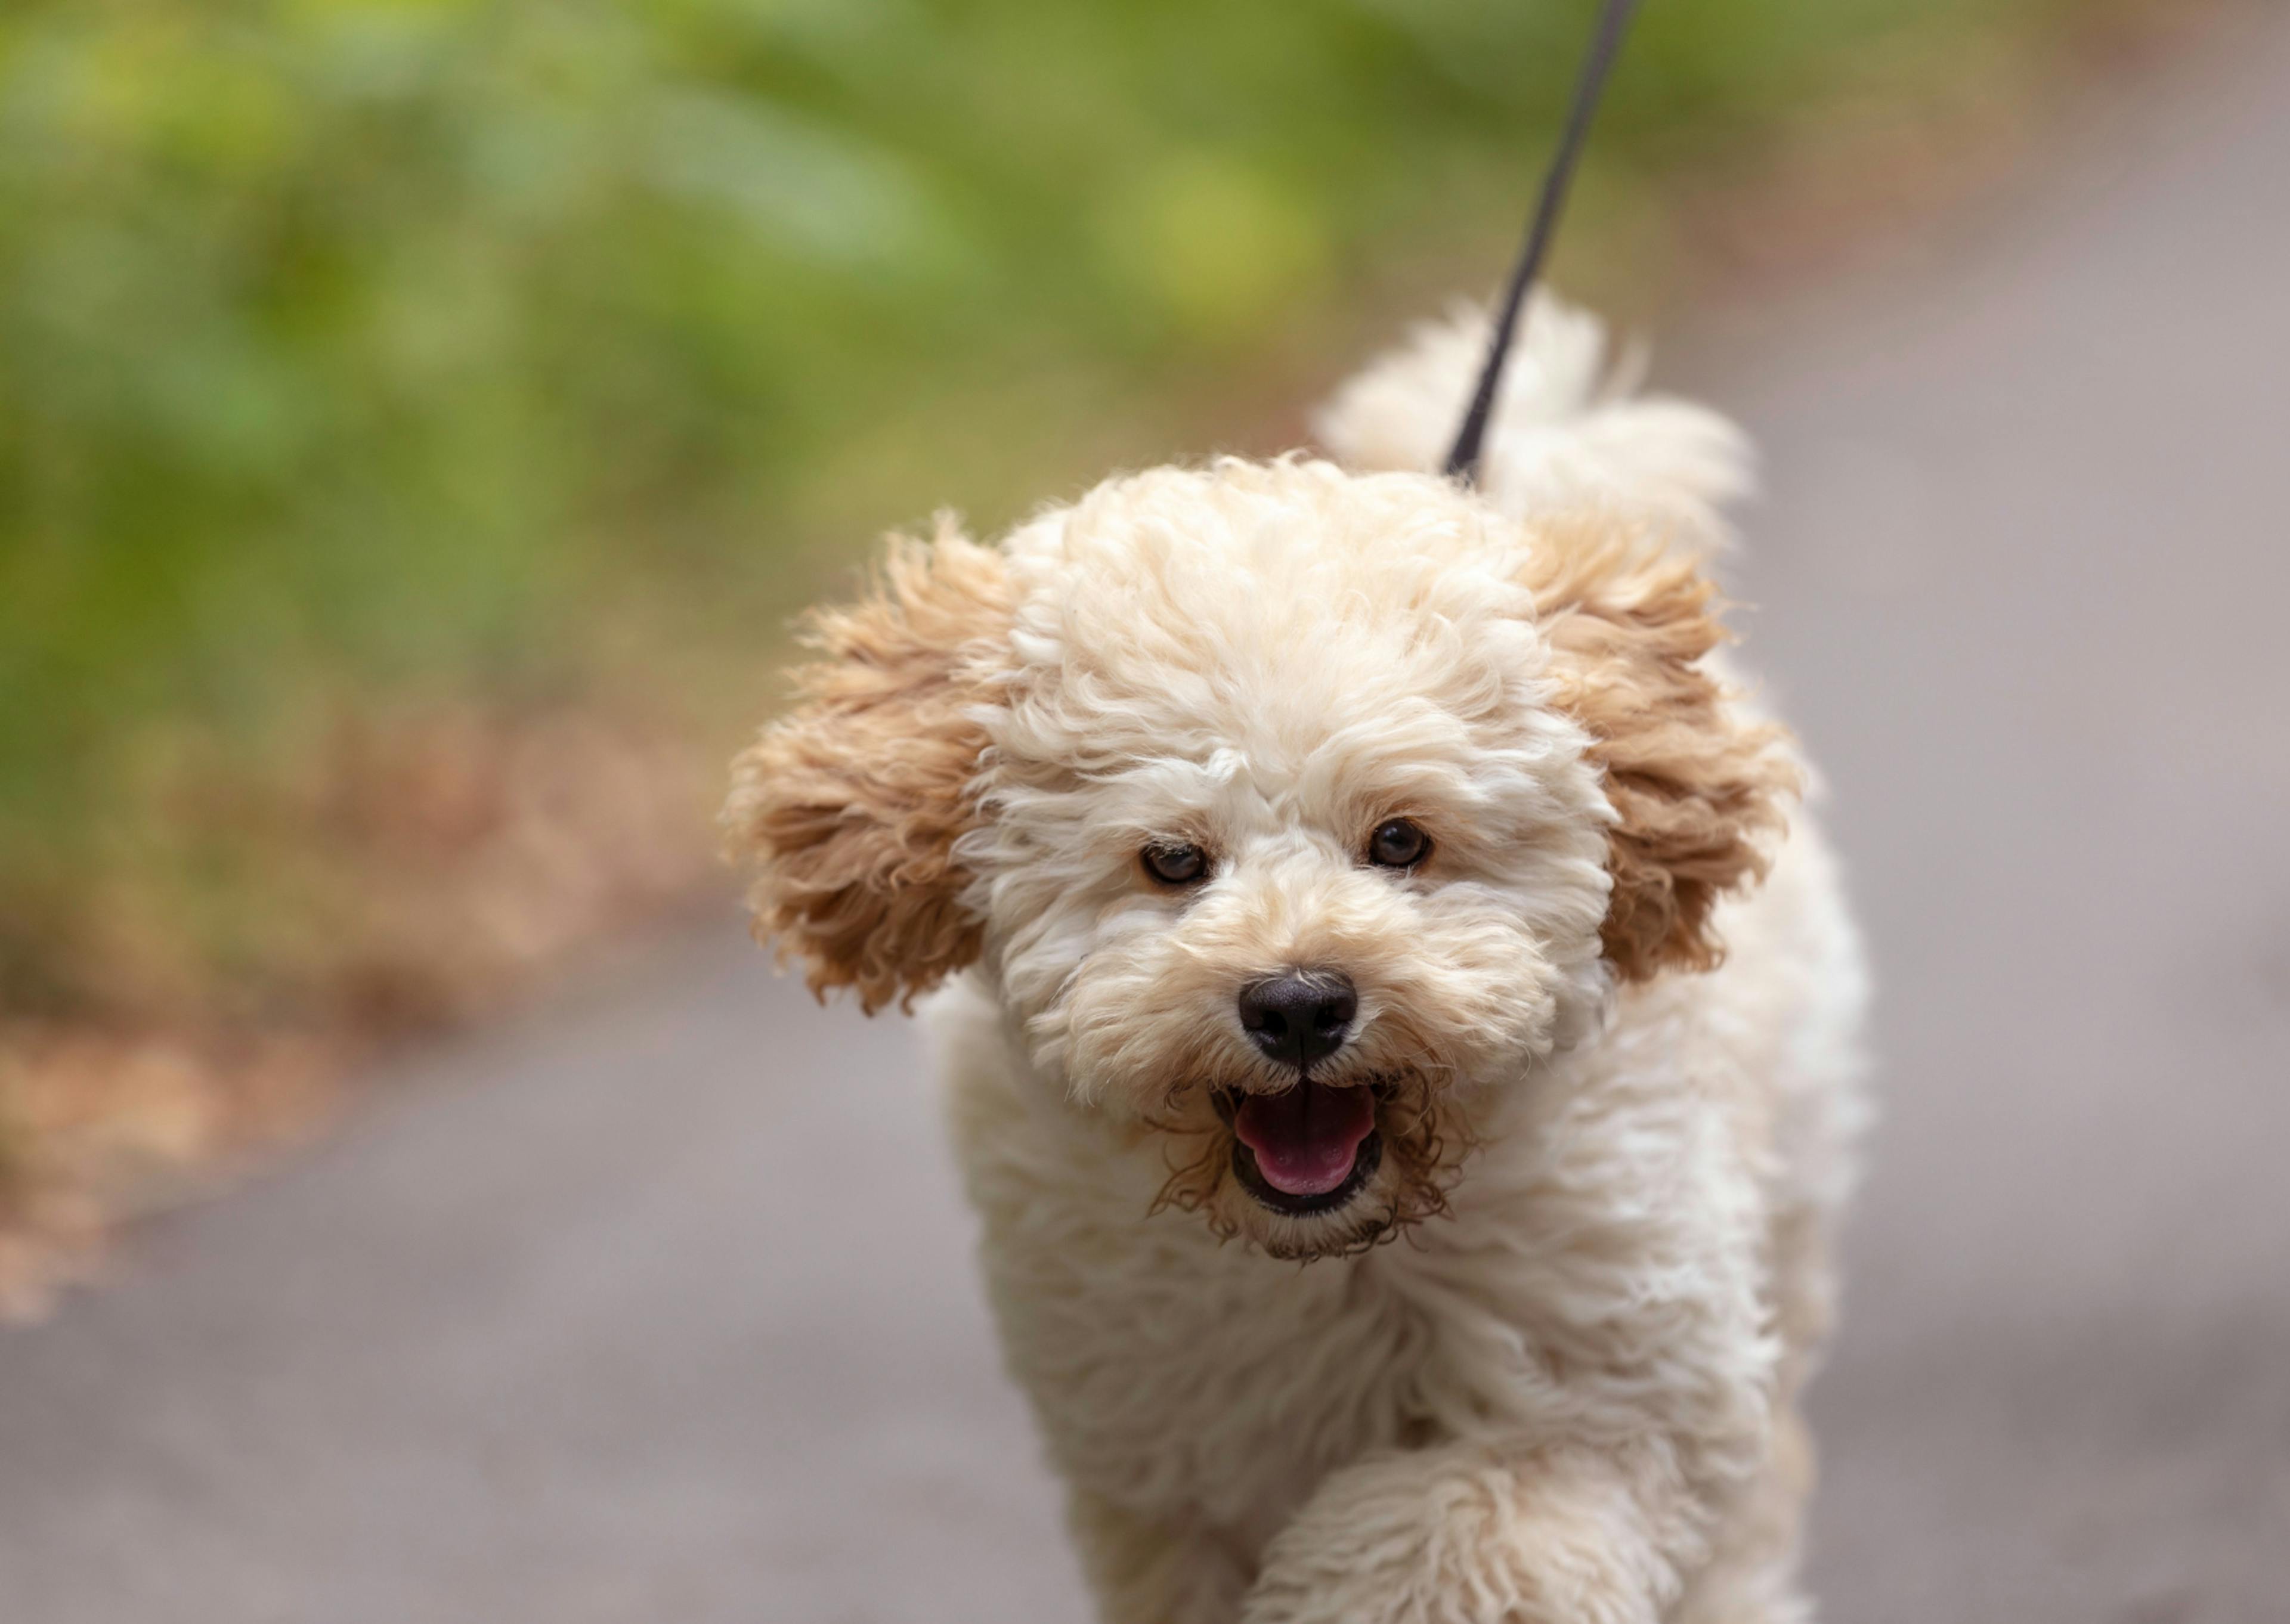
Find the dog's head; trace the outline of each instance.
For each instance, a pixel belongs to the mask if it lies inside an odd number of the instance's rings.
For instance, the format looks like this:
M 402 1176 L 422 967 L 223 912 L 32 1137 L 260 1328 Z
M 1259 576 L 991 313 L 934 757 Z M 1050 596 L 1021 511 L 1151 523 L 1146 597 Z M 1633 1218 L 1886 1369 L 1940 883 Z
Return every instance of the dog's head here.
M 985 549 L 944 527 L 933 544 L 901 547 L 866 603 L 819 619 L 805 701 L 740 758 L 726 825 L 754 872 L 757 927 L 806 963 L 814 989 L 850 986 L 869 1011 L 978 964 L 1031 1052 L 1080 1108 L 1114 1114 L 1167 1162 L 1165 1199 L 1285 1256 L 1353 1250 L 1443 1206 L 1487 1098 L 1590 1032 L 1613 985 L 1715 964 L 1714 902 L 1758 873 L 1793 772 L 1774 732 L 1742 713 L 1702 661 L 1722 636 L 1697 568 L 1617 519 L 1524 525 L 1448 481 L 1292 460 L 1157 471 L 1115 480 Z

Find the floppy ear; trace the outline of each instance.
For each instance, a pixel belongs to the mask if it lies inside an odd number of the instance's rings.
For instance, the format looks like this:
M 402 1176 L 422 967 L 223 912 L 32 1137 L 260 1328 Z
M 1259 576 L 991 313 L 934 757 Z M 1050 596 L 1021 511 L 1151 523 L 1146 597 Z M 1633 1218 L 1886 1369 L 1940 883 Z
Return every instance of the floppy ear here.
M 907 1002 L 977 958 L 982 926 L 961 904 L 969 876 L 953 857 L 954 841 L 978 821 L 973 783 L 987 739 L 971 710 L 988 698 L 994 676 L 1006 665 L 1012 597 L 1001 554 L 966 541 L 948 517 L 929 546 L 894 539 L 887 563 L 867 597 L 847 608 L 814 613 L 806 639 L 826 657 L 797 673 L 801 701 L 736 759 L 723 821 L 730 854 L 752 870 L 749 900 L 758 940 L 776 940 L 781 959 L 802 959 L 813 993 L 850 986 L 869 1014 L 897 996 Z
M 1588 732 L 1617 821 L 1609 833 L 1610 906 L 1601 931 L 1605 956 L 1626 982 L 1648 980 L 1664 968 L 1714 969 L 1725 954 L 1710 917 L 1720 897 L 1762 878 L 1801 780 L 1782 729 L 1750 716 L 1704 660 L 1728 636 L 1717 617 L 1714 588 L 1693 557 L 1678 556 L 1621 526 L 1579 523 L 1544 532 L 1530 572 L 1560 703 Z

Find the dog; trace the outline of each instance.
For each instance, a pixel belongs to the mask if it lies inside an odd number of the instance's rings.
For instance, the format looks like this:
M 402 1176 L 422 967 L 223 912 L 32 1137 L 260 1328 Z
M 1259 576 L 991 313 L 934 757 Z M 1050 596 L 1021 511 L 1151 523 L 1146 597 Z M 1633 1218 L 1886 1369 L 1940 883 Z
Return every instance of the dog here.
M 1702 407 L 1638 395 L 1597 319 L 1543 295 L 1529 307 L 1477 489 L 1433 472 L 1485 339 L 1482 316 L 1431 324 L 1341 390 L 1316 423 L 1329 455 L 1216 460 L 1117 476 L 983 547 L 945 517 L 930 540 L 897 542 L 868 596 L 816 617 L 799 703 L 736 761 L 725 828 L 752 882 L 757 932 L 869 1012 L 922 996 L 1005 1352 L 1065 1483 L 1081 1562 L 1108 1624 L 1782 1624 L 1808 1618 L 1794 1562 L 1812 1456 L 1798 1398 L 1832 1317 L 1831 1231 L 1850 1181 L 1865 975 L 1835 865 L 1805 806 L 1806 766 L 1729 669 L 1710 566 L 1750 473 L 1743 436 Z

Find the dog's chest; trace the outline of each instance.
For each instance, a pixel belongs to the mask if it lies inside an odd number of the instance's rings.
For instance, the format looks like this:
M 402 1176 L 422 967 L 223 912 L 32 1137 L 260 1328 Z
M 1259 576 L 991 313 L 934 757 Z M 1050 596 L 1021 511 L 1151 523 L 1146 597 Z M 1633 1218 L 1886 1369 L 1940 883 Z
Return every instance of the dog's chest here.
M 1146 1253 L 1160 1270 L 1069 1279 L 1065 1289 L 1013 1301 L 997 1286 L 1008 1340 L 1062 1463 L 1077 1481 L 1133 1508 L 1219 1524 L 1255 1541 L 1284 1524 L 1322 1476 L 1369 1450 L 1407 1441 L 1416 1424 L 1413 1397 L 1428 1339 L 1417 1315 L 1357 1262 L 1283 1263 L 1234 1247 L 1197 1244 L 1188 1214 L 1167 1214 L 1170 1228 L 1189 1228 Z M 1133 1206 L 1125 1214 L 1133 1245 L 1139 1217 Z
M 1016 1117 L 1002 1117 L 989 1136 L 961 1135 L 972 1189 L 989 1227 L 982 1257 L 1008 1361 L 1033 1403 L 1059 1468 L 1076 1484 L 1132 1509 L 1188 1523 L 1205 1519 L 1255 1545 L 1282 1524 L 1325 1475 L 1371 1449 L 1408 1442 L 1420 1428 L 1418 1395 L 1433 1340 L 1420 1312 L 1386 1282 L 1397 1259 L 1389 1253 L 1300 1266 L 1216 1240 L 1194 1215 L 1173 1211 L 1149 1217 L 1152 1182 L 1126 1164 L 1077 1162 L 1070 1146 L 1037 1142 Z

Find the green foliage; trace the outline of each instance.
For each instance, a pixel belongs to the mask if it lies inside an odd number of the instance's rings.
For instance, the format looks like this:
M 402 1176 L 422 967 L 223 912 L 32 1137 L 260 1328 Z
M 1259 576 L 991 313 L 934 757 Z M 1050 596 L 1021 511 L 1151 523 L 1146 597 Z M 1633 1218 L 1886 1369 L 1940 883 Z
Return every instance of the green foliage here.
M 1245 376 L 1396 253 L 1453 233 L 1507 241 L 1571 75 L 1589 0 L 20 0 L 0 16 L 0 907 L 14 908 L 18 959 L 42 953 L 33 898 L 59 918 L 90 877 L 142 861 L 198 868 L 162 792 L 184 736 L 253 762 L 341 694 L 531 693 L 629 683 L 645 651 L 629 622 L 732 631 L 806 535 L 909 518 L 939 492 L 991 504 L 1175 380 Z M 1618 187 L 1772 124 L 1856 55 L 2037 0 L 1660 0 L 1642 23 L 1602 129 L 1596 163 Z M 1453 268 L 1465 289 L 1493 278 L 1493 260 Z

